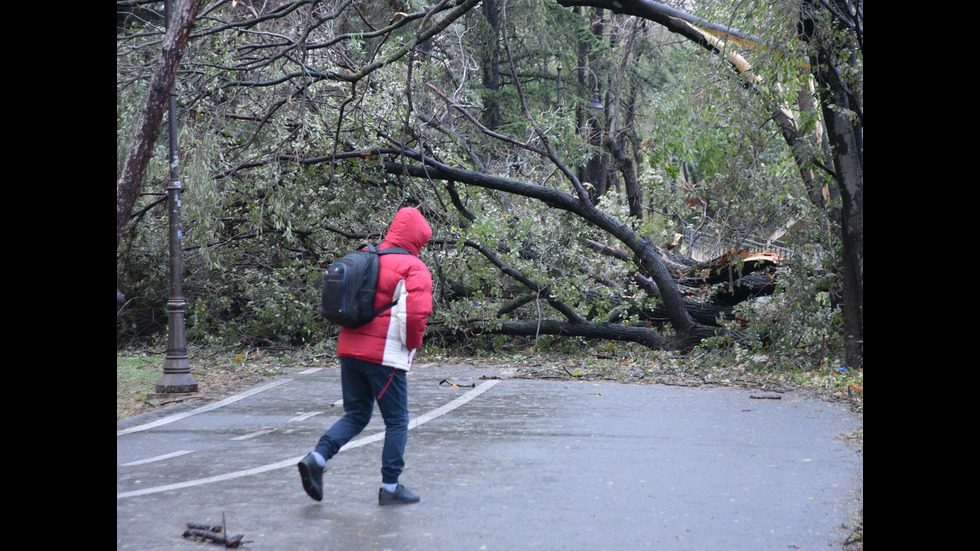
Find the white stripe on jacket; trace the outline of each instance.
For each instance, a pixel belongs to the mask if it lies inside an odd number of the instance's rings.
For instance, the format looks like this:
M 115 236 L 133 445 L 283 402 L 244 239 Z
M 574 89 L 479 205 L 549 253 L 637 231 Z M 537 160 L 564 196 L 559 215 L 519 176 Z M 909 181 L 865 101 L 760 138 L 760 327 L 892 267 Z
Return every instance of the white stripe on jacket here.
M 407 340 L 407 298 L 409 294 L 406 288 L 404 278 L 398 282 L 392 297 L 397 297 L 398 302 L 390 311 L 391 315 L 383 355 L 382 365 L 403 370 L 408 372 L 417 349 L 408 349 L 405 344 Z

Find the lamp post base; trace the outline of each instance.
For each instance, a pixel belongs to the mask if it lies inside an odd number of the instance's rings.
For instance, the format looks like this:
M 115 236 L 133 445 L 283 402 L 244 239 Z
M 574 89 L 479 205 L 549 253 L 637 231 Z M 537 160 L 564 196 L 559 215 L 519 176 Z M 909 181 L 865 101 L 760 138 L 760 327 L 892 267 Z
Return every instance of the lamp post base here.
M 185 394 L 194 394 L 199 390 L 196 382 L 188 384 L 183 384 L 163 385 L 159 384 L 154 387 L 155 394 L 162 395 Z
M 155 393 L 193 393 L 198 391 L 198 383 L 190 373 L 190 366 L 186 357 L 174 360 L 169 358 L 164 362 L 164 372 L 162 376 L 155 386 Z
M 187 375 L 180 377 L 176 376 L 169 378 L 165 375 L 158 383 L 153 390 L 159 394 L 194 393 L 198 392 L 198 384 L 191 376 Z
M 172 298 L 168 301 L 167 308 L 169 313 L 167 354 L 163 366 L 163 373 L 155 388 L 157 393 L 192 393 L 198 391 L 198 384 L 191 374 L 191 368 L 188 357 L 184 326 L 184 312 L 187 307 L 178 287 L 172 294 Z M 172 273 L 179 274 L 181 269 L 173 268 Z

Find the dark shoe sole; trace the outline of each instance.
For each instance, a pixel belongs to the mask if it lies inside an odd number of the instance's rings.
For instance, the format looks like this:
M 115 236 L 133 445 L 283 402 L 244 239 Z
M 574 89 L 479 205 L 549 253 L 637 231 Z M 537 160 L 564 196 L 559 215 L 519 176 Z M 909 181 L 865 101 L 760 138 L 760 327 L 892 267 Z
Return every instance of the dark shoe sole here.
M 390 505 L 399 505 L 419 503 L 421 499 L 407 500 L 400 500 L 397 499 L 393 500 L 379 500 L 379 505 L 383 506 Z
M 314 483 L 312 478 L 312 474 L 307 464 L 303 462 L 299 462 L 298 467 L 301 477 L 303 487 L 307 494 L 313 499 L 317 501 L 322 501 L 322 490 L 319 490 Z
M 403 496 L 395 497 L 396 493 L 387 493 L 383 491 L 379 491 L 379 505 L 385 506 L 386 505 L 396 505 L 411 504 L 420 502 L 420 496 L 414 494 L 412 497 L 406 498 Z

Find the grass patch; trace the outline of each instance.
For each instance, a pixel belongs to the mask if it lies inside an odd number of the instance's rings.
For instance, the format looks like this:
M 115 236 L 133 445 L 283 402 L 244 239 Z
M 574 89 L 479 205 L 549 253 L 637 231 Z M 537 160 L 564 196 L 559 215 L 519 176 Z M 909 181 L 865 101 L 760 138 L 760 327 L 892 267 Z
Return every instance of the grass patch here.
M 238 349 L 189 347 L 188 356 L 191 370 L 190 374 L 198 384 L 198 393 L 147 397 L 155 392 L 155 386 L 162 376 L 165 357 L 164 353 L 142 350 L 117 350 L 117 421 L 153 410 L 188 401 L 213 402 L 233 394 L 260 382 L 267 377 L 281 374 L 289 367 L 323 366 L 326 359 L 333 360 L 333 355 L 312 350 L 274 349 L 252 349 L 245 351 Z
M 153 356 L 142 353 L 132 353 L 128 355 L 117 354 L 117 421 L 141 412 L 145 407 L 144 402 L 148 393 L 153 391 L 163 372 L 163 358 L 159 356 Z

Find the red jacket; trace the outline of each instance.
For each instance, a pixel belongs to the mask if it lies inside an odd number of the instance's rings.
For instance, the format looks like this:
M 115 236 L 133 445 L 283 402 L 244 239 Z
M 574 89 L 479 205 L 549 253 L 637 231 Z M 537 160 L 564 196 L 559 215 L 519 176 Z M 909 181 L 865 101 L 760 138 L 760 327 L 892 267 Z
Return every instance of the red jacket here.
M 367 324 L 357 328 L 341 328 L 337 349 L 338 357 L 350 357 L 408 371 L 415 353 L 421 345 L 428 317 L 432 310 L 432 281 L 430 271 L 418 257 L 420 250 L 432 238 L 432 229 L 418 209 L 406 207 L 397 212 L 379 249 L 397 246 L 408 250 L 412 255 L 396 254 L 382 255 L 379 260 L 380 266 L 375 303 L 376 309 L 391 303 L 397 289 L 401 298 L 396 306 L 380 314 Z

